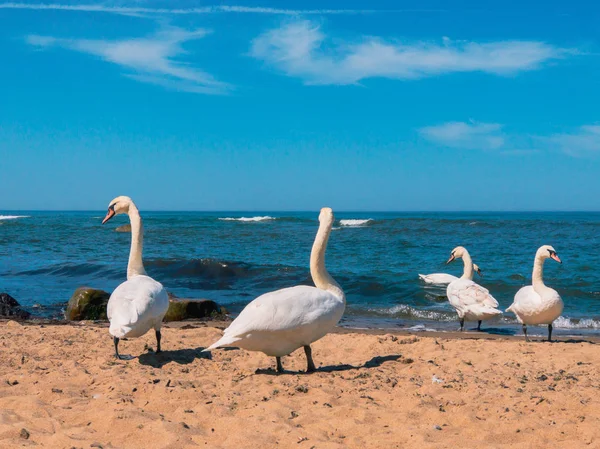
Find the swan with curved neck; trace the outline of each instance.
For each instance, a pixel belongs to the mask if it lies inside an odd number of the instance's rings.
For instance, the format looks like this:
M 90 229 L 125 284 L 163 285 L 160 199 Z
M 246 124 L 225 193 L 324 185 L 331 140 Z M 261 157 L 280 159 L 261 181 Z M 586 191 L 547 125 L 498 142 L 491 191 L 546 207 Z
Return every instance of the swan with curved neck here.
M 537 250 L 534 262 L 532 277 L 532 285 L 521 288 L 515 296 L 513 304 L 505 311 L 512 312 L 516 315 L 518 321 L 522 324 L 525 337 L 528 342 L 529 340 L 527 334 L 527 324 L 533 325 L 548 324 L 548 341 L 551 341 L 553 321 L 561 315 L 564 305 L 562 299 L 556 290 L 546 286 L 543 280 L 543 268 L 546 259 L 552 259 L 559 263 L 562 263 L 555 250 L 551 245 L 543 245 Z
M 102 222 L 103 225 L 118 214 L 128 214 L 131 225 L 131 243 L 129 259 L 127 269 L 127 280 L 118 286 L 111 295 L 107 307 L 107 313 L 110 323 L 109 333 L 113 336 L 116 357 L 120 358 L 118 347 L 121 338 L 132 338 L 141 336 L 153 328 L 155 332 L 157 343 L 157 353 L 161 353 L 161 329 L 162 321 L 168 309 L 169 302 L 167 293 L 162 285 L 147 275 L 143 265 L 142 255 L 143 249 L 143 225 L 139 211 L 134 202 L 129 197 L 119 196 L 109 203 L 108 212 Z
M 325 266 L 325 254 L 334 219 L 331 208 L 323 208 L 319 216 L 320 225 L 312 249 L 310 259 L 310 270 L 315 286 L 298 286 L 279 290 L 262 295 L 250 302 L 224 332 L 223 337 L 204 351 L 222 347 L 233 346 L 252 351 L 259 351 L 276 358 L 277 372 L 283 372 L 281 357 L 289 354 L 300 347 L 304 348 L 307 361 L 307 372 L 316 371 L 312 356 L 311 344 L 326 335 L 339 321 L 345 309 L 345 295 L 341 287 L 328 272 Z
M 463 331 L 465 321 L 478 321 L 477 331 L 481 331 L 481 325 L 483 320 L 490 319 L 501 314 L 501 311 L 497 310 L 498 303 L 488 290 L 472 281 L 474 270 L 474 265 L 471 257 L 466 248 L 460 246 L 453 249 L 450 257 L 446 263 L 448 264 L 459 258 L 463 258 L 464 268 L 464 273 L 462 277 L 451 282 L 447 288 L 447 295 L 450 303 L 455 309 L 459 317 L 460 325 L 460 330 Z

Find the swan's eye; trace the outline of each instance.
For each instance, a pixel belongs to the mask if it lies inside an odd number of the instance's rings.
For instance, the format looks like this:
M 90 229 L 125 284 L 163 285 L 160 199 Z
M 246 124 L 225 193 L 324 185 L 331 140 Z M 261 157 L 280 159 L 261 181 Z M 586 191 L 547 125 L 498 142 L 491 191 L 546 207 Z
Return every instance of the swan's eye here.
M 110 205 L 108 209 L 110 211 L 115 212 L 115 209 L 114 211 L 116 203 L 115 203 L 111 205 Z
M 550 256 L 555 255 L 556 255 L 556 252 L 552 250 L 548 249 Z

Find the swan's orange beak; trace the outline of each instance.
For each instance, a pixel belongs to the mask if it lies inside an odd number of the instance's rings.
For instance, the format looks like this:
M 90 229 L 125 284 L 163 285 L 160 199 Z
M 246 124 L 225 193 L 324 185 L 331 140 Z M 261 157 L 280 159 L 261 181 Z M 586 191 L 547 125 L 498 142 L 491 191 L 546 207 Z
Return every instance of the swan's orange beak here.
M 453 255 L 451 255 L 451 256 L 446 263 L 447 264 L 448 264 L 455 260 L 455 256 Z
M 552 253 L 550 256 L 553 260 L 557 261 L 557 262 L 562 264 L 562 261 L 561 260 L 556 253 Z
M 106 216 L 105 217 L 102 222 L 102 224 L 104 224 L 112 218 L 115 214 L 115 213 L 113 209 L 109 209 Z

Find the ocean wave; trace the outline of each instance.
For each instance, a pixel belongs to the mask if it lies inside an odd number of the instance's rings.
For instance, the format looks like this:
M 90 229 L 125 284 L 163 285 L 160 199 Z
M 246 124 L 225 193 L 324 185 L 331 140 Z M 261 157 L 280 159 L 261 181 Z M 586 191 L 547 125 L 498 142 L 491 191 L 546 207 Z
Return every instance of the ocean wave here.
M 561 316 L 554 321 L 553 326 L 557 328 L 568 329 L 600 329 L 600 321 L 592 319 L 586 318 L 578 319 L 572 318 L 568 318 Z
M 339 224 L 342 226 L 351 227 L 359 227 L 367 225 L 373 222 L 374 220 L 370 218 L 368 219 L 343 219 L 339 220 Z
M 9 220 L 23 218 L 28 218 L 31 216 L 17 215 L 0 215 L 0 220 Z
M 250 222 L 259 222 L 264 221 L 277 220 L 277 218 L 276 217 L 266 216 L 255 216 L 253 217 L 226 217 L 218 218 L 219 220 L 224 221 L 229 221 Z
M 418 309 L 405 304 L 401 304 L 388 308 L 372 308 L 367 311 L 372 313 L 372 314 L 397 318 L 423 319 L 433 321 L 439 321 L 448 322 L 457 320 L 456 313 L 424 309 Z

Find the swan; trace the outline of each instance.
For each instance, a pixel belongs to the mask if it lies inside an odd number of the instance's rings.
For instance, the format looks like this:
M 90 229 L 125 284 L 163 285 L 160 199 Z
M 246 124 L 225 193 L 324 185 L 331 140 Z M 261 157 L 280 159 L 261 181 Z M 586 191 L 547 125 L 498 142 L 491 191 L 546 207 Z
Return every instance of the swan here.
M 548 341 L 551 341 L 552 329 L 552 322 L 562 314 L 564 304 L 558 292 L 553 289 L 546 286 L 543 281 L 543 268 L 545 260 L 550 258 L 561 264 L 562 262 L 553 247 L 548 245 L 543 245 L 537 250 L 534 262 L 532 277 L 532 285 L 522 287 L 516 294 L 512 305 L 505 311 L 514 313 L 518 321 L 522 324 L 525 337 L 528 342 L 527 325 L 531 325 L 548 324 Z
M 310 256 L 310 272 L 316 287 L 306 286 L 297 286 L 263 294 L 248 304 L 225 331 L 221 339 L 204 350 L 208 351 L 220 347 L 234 346 L 251 351 L 259 351 L 276 358 L 277 372 L 284 372 L 280 357 L 288 355 L 300 347 L 304 348 L 307 361 L 307 372 L 312 372 L 316 370 L 312 357 L 311 343 L 320 339 L 333 329 L 343 315 L 346 303 L 344 291 L 325 269 L 325 252 L 335 216 L 330 208 L 322 208 L 318 219 L 320 223 Z
M 503 313 L 497 309 L 498 303 L 488 290 L 472 281 L 474 265 L 470 256 L 466 248 L 460 246 L 453 249 L 447 264 L 458 258 L 463 258 L 464 268 L 464 273 L 462 277 L 450 283 L 447 288 L 447 294 L 450 304 L 454 307 L 458 314 L 460 321 L 460 331 L 464 331 L 464 321 L 478 321 L 478 325 L 477 330 L 480 331 L 482 320 L 489 319 Z
M 113 337 L 116 358 L 121 359 L 118 348 L 120 338 L 132 338 L 139 337 L 145 334 L 151 329 L 155 330 L 157 345 L 156 353 L 161 353 L 161 327 L 163 318 L 169 308 L 169 300 L 166 290 L 161 284 L 147 275 L 142 262 L 143 234 L 142 220 L 139 211 L 130 197 L 120 196 L 109 202 L 108 213 L 101 223 L 104 224 L 116 215 L 121 214 L 128 214 L 130 219 L 132 239 L 127 271 L 127 280 L 119 285 L 110 296 L 107 306 L 107 315 L 110 322 L 109 332 Z
M 460 278 L 456 276 L 444 273 L 435 273 L 427 275 L 418 274 L 419 278 L 426 284 L 431 284 L 442 285 L 450 283 Z M 480 268 L 477 264 L 473 264 L 473 270 L 468 273 L 466 265 L 463 275 L 461 277 L 462 279 L 466 279 L 473 280 L 473 274 L 476 273 L 481 277 L 483 277 L 483 274 Z

